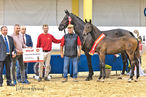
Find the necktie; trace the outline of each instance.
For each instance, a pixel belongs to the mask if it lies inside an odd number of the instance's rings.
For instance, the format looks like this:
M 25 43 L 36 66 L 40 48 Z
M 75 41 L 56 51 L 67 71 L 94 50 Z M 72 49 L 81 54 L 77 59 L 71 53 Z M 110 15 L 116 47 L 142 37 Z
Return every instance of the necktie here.
M 9 53 L 9 47 L 8 42 L 6 38 L 7 37 L 4 37 L 6 46 L 6 52 Z
M 23 40 L 24 44 L 25 44 L 24 34 L 23 36 Z

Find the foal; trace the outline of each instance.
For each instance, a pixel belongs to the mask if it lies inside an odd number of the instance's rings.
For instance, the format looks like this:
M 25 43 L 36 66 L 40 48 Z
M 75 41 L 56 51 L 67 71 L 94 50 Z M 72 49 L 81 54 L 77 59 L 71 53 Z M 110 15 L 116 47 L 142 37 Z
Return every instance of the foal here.
M 136 81 L 138 80 L 139 74 L 139 65 L 135 62 L 137 62 L 136 60 L 137 58 L 135 54 L 136 51 L 138 46 L 138 41 L 134 37 L 126 36 L 116 38 L 112 38 L 108 36 L 104 36 L 106 37 L 102 39 L 104 40 L 100 40 L 102 41 L 97 45 L 95 52 L 97 52 L 99 56 L 100 64 L 100 75 L 98 79 L 99 81 L 102 77 L 104 79 L 101 81 L 104 81 L 105 77 L 105 55 L 110 54 L 114 54 L 126 52 L 130 60 L 132 67 L 132 71 L 130 77 L 128 81 L 131 82 L 132 79 L 133 81 L 134 71 L 135 64 L 137 67 L 137 72 Z M 92 22 L 87 22 L 84 27 L 83 33 L 83 37 L 86 38 L 88 37 L 85 37 L 89 34 L 91 34 L 92 37 L 95 42 L 95 38 L 94 37 L 98 38 L 102 33 L 96 30 L 95 26 L 92 24 L 90 23 Z

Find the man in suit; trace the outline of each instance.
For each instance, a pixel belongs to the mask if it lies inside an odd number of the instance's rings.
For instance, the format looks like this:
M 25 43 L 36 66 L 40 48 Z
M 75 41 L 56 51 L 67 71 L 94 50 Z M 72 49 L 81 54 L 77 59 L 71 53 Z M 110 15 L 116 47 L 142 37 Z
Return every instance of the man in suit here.
M 33 43 L 30 35 L 26 34 L 26 28 L 27 27 L 23 26 L 21 28 L 21 33 L 23 40 L 24 44 L 28 47 L 33 47 Z M 29 84 L 31 83 L 27 80 L 28 67 L 28 64 L 26 63 L 24 63 L 25 69 L 25 79 L 24 83 Z M 16 65 L 17 67 L 17 81 L 20 82 L 21 81 L 20 68 L 18 64 Z
M 11 59 L 12 57 L 16 57 L 14 44 L 13 39 L 13 38 L 7 35 L 7 32 L 8 30 L 6 26 L 2 26 L 1 29 L 2 36 L 1 34 L 0 37 L 0 87 L 2 87 L 3 82 L 3 78 L 2 76 L 4 64 L 5 64 L 6 70 L 7 85 L 8 86 L 13 86 L 15 85 L 11 83 L 10 68 L 11 63 Z

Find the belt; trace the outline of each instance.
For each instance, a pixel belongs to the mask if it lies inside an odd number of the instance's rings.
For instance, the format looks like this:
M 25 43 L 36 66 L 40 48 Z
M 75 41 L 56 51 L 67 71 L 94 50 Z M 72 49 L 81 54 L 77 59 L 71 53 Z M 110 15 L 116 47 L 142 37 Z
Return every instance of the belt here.
M 43 52 L 50 52 L 50 50 L 43 50 Z

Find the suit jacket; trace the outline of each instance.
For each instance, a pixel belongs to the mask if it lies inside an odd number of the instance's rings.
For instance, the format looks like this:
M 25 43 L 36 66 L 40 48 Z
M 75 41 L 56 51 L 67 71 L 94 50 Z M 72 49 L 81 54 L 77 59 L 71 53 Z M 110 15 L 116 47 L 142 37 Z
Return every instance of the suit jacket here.
M 26 41 L 26 46 L 31 47 L 33 47 L 33 43 L 30 35 L 26 34 L 25 33 Z
M 6 45 L 2 35 L 0 35 L 0 61 L 4 61 L 6 57 Z M 12 37 L 7 35 L 8 37 L 9 44 L 10 52 L 10 56 L 12 59 L 12 52 L 15 51 L 15 46 L 14 45 L 13 38 Z

